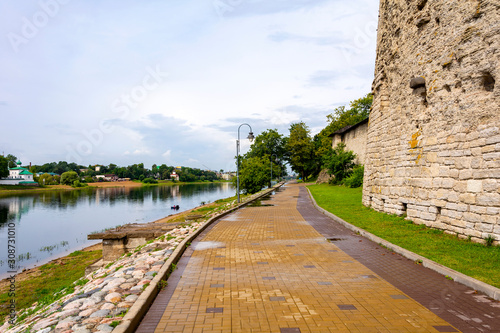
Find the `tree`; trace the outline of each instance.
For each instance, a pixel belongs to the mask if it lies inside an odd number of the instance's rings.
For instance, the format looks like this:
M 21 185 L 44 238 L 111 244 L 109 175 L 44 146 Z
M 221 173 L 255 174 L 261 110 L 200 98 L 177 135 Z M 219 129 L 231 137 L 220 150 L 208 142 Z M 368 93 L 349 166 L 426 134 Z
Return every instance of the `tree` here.
M 13 168 L 17 167 L 17 159 L 18 161 L 17 157 L 11 154 L 8 154 L 7 157 L 6 157 L 9 162 L 9 165 L 7 165 L 11 168 Z
M 330 133 L 330 134 L 347 126 L 355 124 L 369 117 L 370 110 L 373 100 L 373 95 L 370 93 L 363 97 L 350 102 L 350 108 L 348 109 L 344 106 L 336 108 L 332 114 L 327 115 L 327 118 L 330 122 L 328 126 L 326 127 Z
M 0 178 L 9 176 L 9 161 L 6 157 L 0 156 Z
M 290 135 L 287 144 L 287 148 L 289 156 L 288 158 L 292 169 L 296 172 L 305 180 L 315 165 L 315 158 L 313 141 L 310 136 L 310 131 L 307 125 L 303 121 L 298 123 L 295 123 L 290 126 Z
M 54 177 L 47 173 L 43 173 L 38 179 L 38 183 L 41 185 L 53 185 L 58 184 L 54 178 Z
M 335 177 L 333 182 L 337 184 L 341 184 L 344 179 L 351 175 L 352 169 L 355 165 L 354 160 L 357 156 L 351 151 L 346 151 L 345 148 L 346 147 L 344 143 L 339 143 L 336 147 L 323 157 L 325 167 L 328 168 L 330 174 Z
M 253 194 L 259 191 L 269 183 L 270 179 L 270 174 L 269 161 L 264 157 L 257 157 L 244 158 L 240 158 L 239 176 L 240 182 L 240 189 L 249 194 Z M 236 188 L 236 183 L 237 179 L 233 177 L 233 182 Z
M 257 136 L 249 151 L 244 156 L 245 158 L 262 157 L 268 160 L 267 164 L 271 164 L 271 159 L 273 166 L 273 174 L 278 176 L 278 172 L 284 167 L 284 163 L 288 156 L 286 144 L 287 144 L 287 139 L 275 129 L 268 129 Z M 271 180 L 269 177 L 269 186 L 271 186 Z
M 79 176 L 78 175 L 75 171 L 66 171 L 68 172 L 64 172 L 61 176 L 61 184 L 68 185 L 73 185 L 75 180 L 80 180 Z
M 348 110 L 345 106 L 336 107 L 333 112 L 327 116 L 328 125 L 319 133 L 314 138 L 314 148 L 318 163 L 317 168 L 318 172 L 326 166 L 321 164 L 322 156 L 332 153 L 332 138 L 328 137 L 333 133 L 347 126 L 353 125 L 369 117 L 370 110 L 373 100 L 373 95 L 370 93 L 365 96 L 350 102 Z

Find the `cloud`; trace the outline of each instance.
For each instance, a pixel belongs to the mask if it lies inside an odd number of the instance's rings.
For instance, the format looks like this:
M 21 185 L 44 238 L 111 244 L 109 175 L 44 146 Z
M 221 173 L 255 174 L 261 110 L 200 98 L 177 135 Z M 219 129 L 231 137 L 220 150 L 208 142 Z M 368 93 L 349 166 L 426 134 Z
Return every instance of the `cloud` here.
M 335 80 L 341 76 L 341 73 L 340 73 L 336 71 L 329 71 L 321 70 L 323 71 L 318 71 L 314 73 L 309 77 L 308 82 L 308 86 L 331 86 L 334 82 Z
M 169 159 L 171 156 L 172 152 L 170 149 L 168 150 L 162 154 L 162 157 L 167 158 L 165 159 Z
M 75 151 L 82 147 L 88 153 L 79 155 L 82 164 L 114 164 L 125 165 L 143 162 L 147 165 L 163 163 L 199 167 L 204 164 L 214 168 L 234 169 L 235 143 L 238 125 L 248 121 L 256 134 L 271 128 L 287 136 L 290 123 L 304 120 L 313 130 L 326 125 L 326 115 L 336 106 L 362 96 L 370 91 L 375 57 L 375 39 L 373 25 L 378 8 L 378 3 L 370 0 L 264 0 L 154 1 L 140 3 L 129 0 L 108 0 L 98 8 L 90 2 L 67 2 L 49 24 L 14 53 L 6 37 L 0 43 L 0 71 L 5 79 L 0 82 L 0 104 L 5 121 L 0 122 L 0 149 L 37 164 L 61 160 L 76 161 L 77 154 L 68 152 L 68 145 Z M 5 18 L 0 24 L 0 33 L 20 32 L 24 17 L 30 18 L 41 8 L 37 3 L 29 5 L 19 2 L 4 2 L 2 8 Z M 147 69 L 157 67 L 169 75 L 126 113 L 118 111 L 114 103 L 143 85 Z M 231 5 L 231 10 L 218 17 L 213 4 Z M 112 125 L 114 130 L 102 131 L 102 124 Z

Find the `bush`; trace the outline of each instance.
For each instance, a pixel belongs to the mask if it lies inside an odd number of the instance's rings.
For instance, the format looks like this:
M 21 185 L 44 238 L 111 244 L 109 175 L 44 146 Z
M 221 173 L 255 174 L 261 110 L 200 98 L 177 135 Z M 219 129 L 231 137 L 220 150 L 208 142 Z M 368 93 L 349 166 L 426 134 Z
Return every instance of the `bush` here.
M 145 178 L 141 181 L 144 183 L 149 184 L 157 184 L 158 182 L 158 181 L 152 178 Z
M 41 186 L 46 185 L 57 185 L 58 183 L 52 176 L 47 173 L 45 173 L 38 177 L 37 181 Z
M 345 151 L 345 147 L 346 147 L 344 143 L 339 143 L 335 148 L 331 150 L 323 156 L 323 160 L 324 166 L 328 169 L 330 174 L 334 176 L 331 181 L 336 184 L 341 184 L 343 180 L 351 175 L 354 164 L 354 160 L 357 156 L 351 151 Z
M 75 187 L 75 188 L 89 186 L 86 184 L 82 183 L 78 180 L 76 180 L 74 181 L 72 186 Z
M 73 185 L 73 184 L 77 179 L 79 182 L 79 177 L 77 173 L 73 171 L 67 171 L 69 172 L 64 172 L 61 176 L 61 184 L 68 185 Z
M 362 186 L 363 182 L 364 170 L 364 166 L 362 165 L 356 165 L 353 169 L 352 174 L 348 177 L 344 179 L 343 184 L 348 187 L 352 188 L 356 188 Z

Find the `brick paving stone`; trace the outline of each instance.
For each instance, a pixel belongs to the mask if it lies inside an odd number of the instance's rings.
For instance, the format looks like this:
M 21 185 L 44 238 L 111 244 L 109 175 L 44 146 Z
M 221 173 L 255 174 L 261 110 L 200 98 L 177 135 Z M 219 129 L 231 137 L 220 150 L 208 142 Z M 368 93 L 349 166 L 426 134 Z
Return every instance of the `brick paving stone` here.
M 358 242 L 361 238 L 337 227 L 331 228 L 334 222 L 314 209 L 304 189 L 297 185 L 287 185 L 285 189 L 276 192 L 266 206 L 245 207 L 223 218 L 202 233 L 195 242 L 218 245 L 213 248 L 204 246 L 185 253 L 178 266 L 182 273 L 162 291 L 143 321 L 137 332 L 276 332 L 436 332 L 440 330 L 461 329 L 456 324 L 458 316 L 450 313 L 451 308 L 433 302 L 443 310 L 437 314 L 426 302 L 416 301 L 415 296 L 422 289 L 432 288 L 433 280 L 442 278 L 434 275 L 430 281 L 424 280 L 421 285 L 411 287 L 413 270 L 422 271 L 422 266 L 401 266 L 404 261 L 389 253 L 382 256 L 379 248 L 365 248 L 369 241 Z M 457 297 L 443 277 L 446 290 L 422 293 L 430 300 Z M 406 277 L 407 286 L 403 288 L 394 285 L 392 276 L 398 268 L 403 270 L 396 275 Z M 274 222 L 274 238 L 270 239 L 266 235 L 270 220 Z M 377 257 L 375 269 L 363 259 L 366 255 Z M 323 235 L 329 235 L 343 240 L 328 242 Z M 214 309 L 223 309 L 222 313 L 208 313 Z M 159 297 L 168 291 L 168 299 Z M 493 321 L 500 319 L 492 311 Z M 256 246 L 264 252 L 255 254 Z M 382 275 L 379 270 L 388 270 L 388 274 Z M 455 321 L 445 320 L 443 313 Z M 242 229 L 246 229 L 244 237 L 240 237 Z M 475 302 L 480 309 L 484 304 Z M 224 285 L 215 289 L 212 285 Z

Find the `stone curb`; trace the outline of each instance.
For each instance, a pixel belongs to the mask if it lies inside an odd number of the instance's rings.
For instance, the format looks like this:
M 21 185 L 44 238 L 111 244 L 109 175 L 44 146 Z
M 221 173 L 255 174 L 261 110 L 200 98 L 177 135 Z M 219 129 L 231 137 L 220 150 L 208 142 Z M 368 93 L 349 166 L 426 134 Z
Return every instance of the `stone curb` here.
M 421 261 L 422 265 L 442 275 L 450 277 L 456 282 L 463 284 L 475 290 L 479 291 L 500 302 L 500 289 L 449 268 L 424 257 L 389 242 L 349 223 L 320 207 L 316 202 L 309 189 L 306 187 L 307 190 L 314 205 L 318 210 L 338 223 L 372 241 L 390 249 L 394 252 L 414 261 Z
M 209 219 L 199 228 L 192 234 L 183 240 L 176 248 L 167 261 L 162 267 L 158 273 L 153 279 L 150 284 L 139 297 L 129 310 L 120 323 L 112 332 L 115 333 L 130 333 L 135 332 L 141 321 L 151 306 L 160 290 L 159 283 L 163 280 L 168 280 L 168 274 L 171 270 L 172 265 L 178 262 L 186 249 L 188 243 L 195 239 L 198 235 L 214 222 L 223 217 L 268 194 L 285 183 L 278 183 L 272 188 L 266 190 L 253 198 Z

